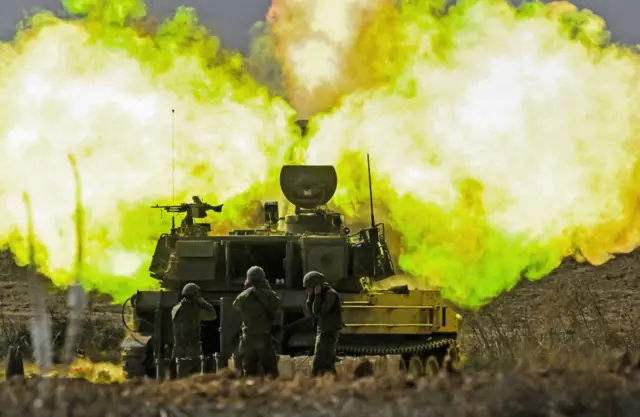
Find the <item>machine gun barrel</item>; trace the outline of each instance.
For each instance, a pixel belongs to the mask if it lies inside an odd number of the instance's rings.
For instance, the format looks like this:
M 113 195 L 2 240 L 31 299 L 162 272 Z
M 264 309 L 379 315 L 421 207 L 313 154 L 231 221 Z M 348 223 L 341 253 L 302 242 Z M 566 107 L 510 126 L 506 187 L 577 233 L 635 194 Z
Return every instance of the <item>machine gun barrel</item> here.
M 177 213 L 185 212 L 188 211 L 189 207 L 188 203 L 184 203 L 180 205 L 163 205 L 161 206 L 157 204 L 155 206 L 151 206 L 151 208 L 163 209 L 164 210 L 168 212 Z
M 161 205 L 157 204 L 150 207 L 153 208 L 162 209 L 167 212 L 174 213 L 183 213 L 191 211 L 192 209 L 196 209 L 198 211 L 213 211 L 218 213 L 222 212 L 223 204 L 215 206 L 203 202 L 198 196 L 194 196 L 193 199 L 194 203 L 184 203 L 177 205 Z

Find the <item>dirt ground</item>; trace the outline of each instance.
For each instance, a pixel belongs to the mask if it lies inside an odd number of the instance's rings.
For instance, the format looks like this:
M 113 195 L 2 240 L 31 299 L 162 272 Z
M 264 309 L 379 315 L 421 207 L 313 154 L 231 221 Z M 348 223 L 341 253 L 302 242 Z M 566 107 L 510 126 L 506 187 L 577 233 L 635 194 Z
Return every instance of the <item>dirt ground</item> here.
M 268 415 L 331 416 L 368 414 L 372 416 L 595 416 L 640 416 L 640 360 L 613 360 L 625 351 L 640 352 L 640 253 L 636 252 L 615 259 L 599 267 L 567 262 L 551 275 L 537 282 L 523 282 L 478 312 L 463 312 L 462 344 L 466 368 L 459 374 L 443 375 L 435 379 L 412 380 L 407 377 L 386 377 L 334 382 L 305 379 L 272 382 L 235 380 L 229 377 L 208 375 L 164 383 L 135 381 L 124 384 L 98 385 L 78 380 L 70 381 L 64 398 L 58 398 L 56 407 L 50 393 L 38 400 L 37 380 L 15 380 L 0 384 L 0 416 L 32 416 L 37 404 L 45 404 L 38 415 L 49 416 L 63 404 L 68 416 L 149 416 Z M 116 348 L 123 334 L 119 306 L 111 306 L 104 297 L 94 297 L 88 311 L 81 352 L 90 356 Z M 28 317 L 29 299 L 25 271 L 12 265 L 10 256 L 2 255 L 0 273 L 3 333 L 0 338 L 5 338 Z M 51 297 L 51 309 L 63 328 L 65 295 L 60 293 Z M 49 385 L 63 384 L 50 379 Z
M 488 417 L 503 416 L 524 417 L 551 416 L 636 417 L 640 408 L 640 372 L 629 370 L 614 372 L 580 372 L 576 371 L 481 373 L 415 380 L 406 377 L 386 378 L 367 378 L 336 383 L 329 379 L 300 379 L 293 381 L 232 380 L 216 375 L 199 376 L 176 382 L 131 382 L 123 384 L 97 385 L 80 380 L 69 380 L 66 389 L 62 390 L 63 380 L 36 381 L 15 380 L 4 384 L 0 392 L 0 415 L 9 417 L 30 415 L 53 416 L 57 415 L 97 417 L 104 416 L 260 416 L 397 416 Z M 43 382 L 48 382 L 50 387 L 42 387 Z

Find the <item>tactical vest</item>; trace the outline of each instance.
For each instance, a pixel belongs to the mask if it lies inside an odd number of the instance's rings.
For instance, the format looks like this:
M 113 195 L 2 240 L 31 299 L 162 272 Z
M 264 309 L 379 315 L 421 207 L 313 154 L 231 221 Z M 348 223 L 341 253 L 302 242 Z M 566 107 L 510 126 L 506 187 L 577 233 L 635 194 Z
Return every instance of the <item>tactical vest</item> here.
M 342 309 L 341 300 L 339 294 L 333 288 L 329 287 L 326 291 L 328 292 L 330 291 L 334 293 L 336 297 L 336 301 L 329 311 L 322 317 L 318 318 L 317 323 L 317 327 L 319 331 L 337 331 L 341 330 L 344 326 L 342 315 Z
M 270 293 L 270 289 L 257 288 L 247 289 L 247 296 L 245 300 L 245 308 L 243 312 L 243 318 L 242 331 L 244 335 L 270 335 L 272 328 L 272 324 L 273 318 L 269 310 L 267 297 L 268 298 L 276 295 Z

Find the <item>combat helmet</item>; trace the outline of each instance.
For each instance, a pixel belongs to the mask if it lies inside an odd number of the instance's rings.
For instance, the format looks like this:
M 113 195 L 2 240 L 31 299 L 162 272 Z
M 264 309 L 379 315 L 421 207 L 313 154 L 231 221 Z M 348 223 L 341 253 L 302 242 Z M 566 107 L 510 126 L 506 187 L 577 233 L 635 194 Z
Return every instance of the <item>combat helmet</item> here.
M 304 275 L 303 281 L 303 285 L 305 289 L 311 289 L 317 285 L 321 285 L 325 282 L 325 278 L 323 274 L 319 272 L 315 271 L 311 271 Z
M 257 266 L 253 266 L 248 269 L 246 274 L 246 278 L 250 285 L 257 285 L 266 282 L 266 275 L 262 267 Z
M 183 288 L 181 293 L 182 297 L 189 299 L 195 299 L 200 297 L 200 287 L 197 285 L 193 283 L 187 283 Z

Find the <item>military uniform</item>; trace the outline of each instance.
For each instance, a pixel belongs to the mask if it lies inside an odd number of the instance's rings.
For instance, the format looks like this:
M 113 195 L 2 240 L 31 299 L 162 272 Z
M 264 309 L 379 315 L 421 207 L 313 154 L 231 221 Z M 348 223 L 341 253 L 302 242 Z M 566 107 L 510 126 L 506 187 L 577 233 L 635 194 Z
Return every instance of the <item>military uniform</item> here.
M 246 289 L 234 300 L 233 307 L 242 313 L 242 335 L 239 346 L 239 358 L 242 362 L 242 367 L 246 376 L 255 376 L 259 374 L 259 368 L 261 364 L 265 374 L 276 378 L 279 374 L 277 364 L 277 357 L 273 337 L 273 333 L 280 327 L 281 301 L 270 287 L 262 268 L 255 266 L 247 271 Z
M 312 367 L 312 375 L 317 376 L 328 372 L 336 374 L 335 361 L 336 363 L 336 353 L 340 331 L 343 327 L 341 300 L 338 294 L 326 281 L 324 275 L 318 272 L 312 271 L 305 275 L 303 282 L 304 287 L 308 290 L 308 297 L 306 303 L 306 307 L 309 312 L 316 320 L 316 336 L 314 357 Z
M 200 358 L 202 354 L 201 342 L 200 311 L 203 310 L 210 312 L 214 320 L 218 317 L 215 308 L 201 297 L 200 288 L 195 284 L 189 283 L 184 286 L 182 293 L 182 298 L 179 304 L 172 309 L 172 319 L 173 325 L 174 345 L 171 358 L 177 360 L 177 377 L 181 378 L 200 371 L 201 367 L 201 363 Z

